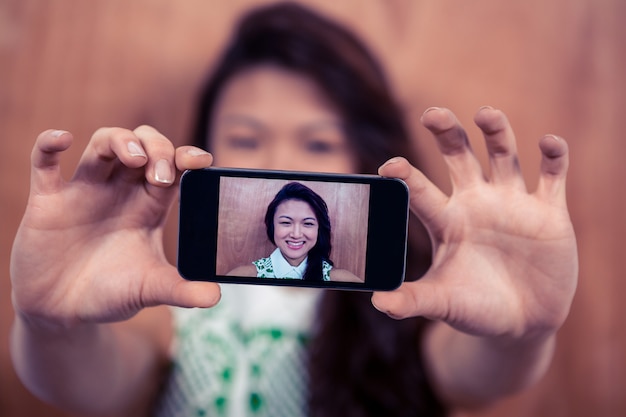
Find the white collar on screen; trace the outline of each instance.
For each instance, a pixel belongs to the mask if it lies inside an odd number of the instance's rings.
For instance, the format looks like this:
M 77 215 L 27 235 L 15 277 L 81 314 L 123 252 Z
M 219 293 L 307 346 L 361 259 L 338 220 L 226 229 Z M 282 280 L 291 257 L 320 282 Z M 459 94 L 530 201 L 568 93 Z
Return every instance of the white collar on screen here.
M 306 270 L 307 264 L 307 257 L 297 266 L 293 266 L 289 264 L 280 251 L 277 247 L 270 256 L 270 259 L 275 272 L 275 278 L 289 278 L 302 279 Z

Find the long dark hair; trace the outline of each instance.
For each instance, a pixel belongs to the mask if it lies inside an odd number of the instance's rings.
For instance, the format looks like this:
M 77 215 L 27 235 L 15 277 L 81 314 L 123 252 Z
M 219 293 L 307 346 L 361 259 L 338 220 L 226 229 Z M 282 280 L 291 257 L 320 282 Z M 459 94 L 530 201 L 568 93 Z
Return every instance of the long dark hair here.
M 275 229 L 274 224 L 274 217 L 277 207 L 282 203 L 288 200 L 298 200 L 307 203 L 313 211 L 316 217 L 318 224 L 318 234 L 316 243 L 312 249 L 308 252 L 307 266 L 303 279 L 306 281 L 323 281 L 323 262 L 325 261 L 331 265 L 330 254 L 332 249 L 331 238 L 331 224 L 326 203 L 320 195 L 316 193 L 308 187 L 298 182 L 291 182 L 282 187 L 275 196 L 273 200 L 269 203 L 264 220 L 265 221 L 267 236 L 271 243 L 275 245 L 274 233 Z
M 298 4 L 279 3 L 254 10 L 242 18 L 225 52 L 200 95 L 194 137 L 195 144 L 202 147 L 211 144 L 210 132 L 213 107 L 227 81 L 242 71 L 264 64 L 275 64 L 308 77 L 315 82 L 339 110 L 350 145 L 357 156 L 360 173 L 375 173 L 378 167 L 390 157 L 402 155 L 418 166 L 411 149 L 409 135 L 400 109 L 391 94 L 381 67 L 361 42 L 345 28 Z M 445 410 L 434 394 L 427 380 L 420 349 L 421 341 L 427 321 L 419 318 L 396 321 L 375 310 L 367 293 L 344 291 L 326 291 L 321 303 L 312 340 L 308 346 L 309 390 L 309 411 L 312 416 L 334 417 L 391 416 L 444 416 Z M 411 224 L 407 275 L 413 279 L 420 276 L 430 265 L 430 250 L 424 229 L 414 218 Z

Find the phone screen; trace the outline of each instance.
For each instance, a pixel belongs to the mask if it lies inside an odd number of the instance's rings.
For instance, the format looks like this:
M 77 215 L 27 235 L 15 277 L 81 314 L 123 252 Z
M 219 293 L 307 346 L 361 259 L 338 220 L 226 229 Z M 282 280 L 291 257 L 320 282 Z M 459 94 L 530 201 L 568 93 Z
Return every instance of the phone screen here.
M 178 269 L 186 279 L 249 284 L 303 286 L 342 289 L 388 290 L 398 287 L 404 278 L 408 208 L 408 192 L 404 183 L 399 180 L 367 175 L 318 174 L 272 171 L 210 168 L 185 172 L 181 181 Z

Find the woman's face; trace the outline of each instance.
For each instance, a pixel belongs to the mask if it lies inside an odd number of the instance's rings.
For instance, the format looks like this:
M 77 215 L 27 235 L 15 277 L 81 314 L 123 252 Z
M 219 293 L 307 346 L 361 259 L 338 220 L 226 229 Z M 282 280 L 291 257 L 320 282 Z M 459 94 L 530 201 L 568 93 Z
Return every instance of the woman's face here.
M 356 160 L 345 136 L 340 115 L 318 87 L 309 78 L 273 65 L 263 65 L 245 71 L 233 77 L 225 86 L 215 106 L 210 148 L 214 156 L 215 166 L 230 167 L 346 173 L 356 172 Z
M 274 240 L 276 245 L 280 250 L 286 260 L 293 266 L 297 266 L 304 260 L 308 253 L 315 245 L 317 241 L 319 227 L 319 223 L 313 210 L 308 203 L 301 200 L 286 200 L 279 204 L 274 215 Z

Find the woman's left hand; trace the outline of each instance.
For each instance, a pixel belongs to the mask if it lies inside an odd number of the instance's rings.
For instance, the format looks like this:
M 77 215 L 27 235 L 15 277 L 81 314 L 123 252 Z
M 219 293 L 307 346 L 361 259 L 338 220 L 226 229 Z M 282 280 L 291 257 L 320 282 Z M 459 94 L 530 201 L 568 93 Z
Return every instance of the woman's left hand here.
M 396 318 L 421 316 L 444 321 L 456 329 L 469 334 L 488 337 L 521 338 L 551 334 L 562 325 L 569 311 L 577 283 L 578 266 L 576 242 L 565 199 L 565 180 L 568 164 L 568 147 L 563 139 L 550 135 L 543 137 L 539 144 L 542 155 L 540 178 L 537 188 L 532 194 L 527 191 L 519 166 L 514 135 L 506 117 L 501 111 L 486 107 L 476 113 L 475 122 L 483 132 L 489 156 L 490 176 L 485 175 L 471 149 L 465 132 L 454 115 L 448 109 L 436 108 L 427 110 L 422 119 L 423 124 L 433 133 L 449 169 L 453 187 L 452 194 L 448 197 L 403 158 L 394 158 L 379 169 L 380 175 L 404 179 L 410 189 L 411 209 L 422 221 L 429 233 L 433 248 L 432 266 L 422 278 L 414 282 L 405 282 L 397 291 L 373 294 L 373 303 L 380 310 Z

